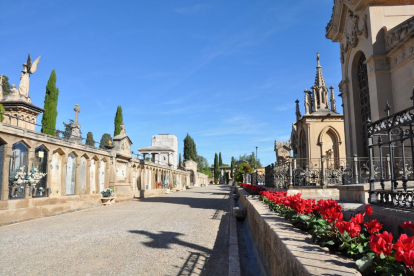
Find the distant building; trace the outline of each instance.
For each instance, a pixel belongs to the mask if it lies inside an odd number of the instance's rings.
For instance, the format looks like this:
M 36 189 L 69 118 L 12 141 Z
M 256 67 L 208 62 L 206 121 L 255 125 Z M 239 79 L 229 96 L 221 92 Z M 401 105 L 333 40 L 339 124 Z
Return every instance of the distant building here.
M 152 145 L 148 147 L 138 149 L 139 153 L 141 154 L 143 159 L 150 158 L 150 162 L 151 161 L 158 164 L 172 166 L 173 168 L 177 168 L 177 163 L 178 163 L 177 159 L 178 145 L 177 137 L 175 135 L 165 134 L 160 134 L 152 136 Z

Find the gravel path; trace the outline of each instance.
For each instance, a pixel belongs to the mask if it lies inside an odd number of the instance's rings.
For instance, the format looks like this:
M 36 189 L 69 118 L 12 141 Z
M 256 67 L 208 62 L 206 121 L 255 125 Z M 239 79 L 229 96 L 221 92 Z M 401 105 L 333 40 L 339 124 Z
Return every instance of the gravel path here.
M 95 208 L 6 226 L 0 227 L 0 275 L 228 275 L 228 265 L 229 185 L 203 187 L 157 197 L 129 201 L 109 206 Z

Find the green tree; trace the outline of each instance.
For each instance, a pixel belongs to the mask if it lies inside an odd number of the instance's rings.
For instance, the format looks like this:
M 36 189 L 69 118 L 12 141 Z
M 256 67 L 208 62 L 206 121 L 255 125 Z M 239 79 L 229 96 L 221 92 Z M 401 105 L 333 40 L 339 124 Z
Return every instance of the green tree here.
M 105 145 L 108 145 L 109 140 L 110 141 L 112 142 L 112 138 L 110 134 L 109 134 L 106 133 L 102 135 L 100 142 L 99 148 L 105 149 Z
M 257 164 L 254 152 L 252 152 L 251 157 L 251 161 L 250 165 L 251 165 L 255 168 L 257 168 Z
M 5 110 L 2 104 L 0 104 L 0 122 L 3 122 L 4 120 L 3 112 L 4 114 L 5 112 Z
M 181 153 L 179 153 L 179 167 L 182 167 L 182 160 Z
M 74 120 L 70 119 L 69 118 L 69 123 L 67 123 L 63 122 L 65 130 L 65 131 L 59 133 L 62 133 L 64 139 L 69 139 L 71 137 L 72 133 L 72 125 L 74 122 Z M 80 133 L 81 134 L 82 134 L 81 130 Z
M 42 127 L 41 132 L 47 134 L 54 136 L 57 136 L 55 129 L 56 127 L 56 121 L 58 113 L 57 110 L 58 98 L 59 94 L 59 90 L 56 86 L 56 81 L 57 79 L 55 70 L 52 70 L 50 77 L 47 83 L 44 104 L 44 111 L 41 123 Z
M 121 130 L 121 128 L 120 127 L 123 122 L 122 106 L 118 106 L 117 109 L 116 115 L 114 121 L 115 130 L 114 131 L 114 137 L 120 134 Z
M 254 154 L 252 152 L 252 155 L 248 155 L 246 154 L 239 156 L 239 157 L 238 161 L 243 160 L 247 161 L 251 166 L 257 166 L 257 168 L 261 168 L 262 166 L 260 160 L 255 158 Z
M 92 132 L 88 132 L 87 135 L 87 136 L 86 140 L 85 145 L 94 146 L 95 146 L 95 143 Z
M 11 91 L 11 87 L 9 83 L 9 78 L 7 76 L 3 75 L 1 76 L 3 76 L 2 81 L 3 95 L 8 95 Z
M 223 166 L 222 157 L 221 152 L 219 152 L 219 166 Z
M 235 159 L 233 156 L 231 159 L 231 170 L 230 175 L 233 180 L 234 175 L 235 163 Z
M 184 160 L 192 160 L 197 162 L 197 154 L 196 145 L 194 141 L 190 135 L 188 133 L 186 137 L 184 140 Z
M 218 183 L 220 179 L 220 175 L 219 162 L 217 153 L 215 153 L 214 164 L 214 180 L 215 184 L 219 184 Z

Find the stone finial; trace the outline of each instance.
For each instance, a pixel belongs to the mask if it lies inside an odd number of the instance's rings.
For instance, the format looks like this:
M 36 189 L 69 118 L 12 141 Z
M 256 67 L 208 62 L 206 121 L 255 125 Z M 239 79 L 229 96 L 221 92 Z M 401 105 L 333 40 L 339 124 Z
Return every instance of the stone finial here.
M 321 54 L 317 53 L 317 66 L 320 67 L 320 55 Z
M 331 86 L 329 88 L 331 92 L 330 97 L 331 109 L 333 112 L 337 112 L 336 107 L 336 102 L 334 94 L 334 88 L 335 87 Z
M 305 96 L 304 104 L 305 106 L 305 115 L 309 114 L 310 112 L 311 114 L 311 106 L 309 96 L 310 91 L 307 89 L 304 90 Z
M 299 121 L 302 116 L 301 112 L 300 111 L 299 105 L 299 101 L 298 99 L 295 101 L 296 105 L 296 121 Z

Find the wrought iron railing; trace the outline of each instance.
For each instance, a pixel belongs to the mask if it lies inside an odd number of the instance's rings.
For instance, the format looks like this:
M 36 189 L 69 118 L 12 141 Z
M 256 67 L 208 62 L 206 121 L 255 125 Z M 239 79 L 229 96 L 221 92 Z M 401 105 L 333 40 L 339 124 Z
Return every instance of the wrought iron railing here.
M 331 187 L 340 185 L 364 183 L 368 183 L 369 179 L 369 175 L 368 158 L 360 158 L 356 156 L 352 158 L 335 159 L 323 158 L 306 159 L 304 158 L 290 158 L 283 162 L 277 162 L 266 167 L 266 186 L 281 188 L 287 188 L 297 186 L 314 186 Z
M 368 122 L 367 127 L 368 146 L 369 152 L 370 177 L 369 202 L 371 203 L 384 204 L 392 206 L 409 207 L 414 207 L 414 191 L 408 189 L 409 184 L 413 184 L 414 178 L 413 168 L 414 146 L 414 89 L 412 98 L 413 102 L 413 106 L 391 115 L 390 114 L 391 109 L 387 101 L 385 112 L 386 111 L 387 116 L 374 122 Z

